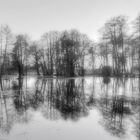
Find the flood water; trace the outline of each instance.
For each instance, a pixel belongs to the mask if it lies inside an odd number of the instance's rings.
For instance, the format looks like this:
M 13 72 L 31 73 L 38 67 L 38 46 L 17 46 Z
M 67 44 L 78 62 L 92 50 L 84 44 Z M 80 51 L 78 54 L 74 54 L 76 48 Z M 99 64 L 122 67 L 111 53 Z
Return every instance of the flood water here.
M 69 140 L 136 140 L 140 140 L 140 80 L 137 78 L 122 79 L 110 78 L 88 77 L 82 78 L 41 78 L 32 76 L 24 77 L 23 79 L 19 79 L 15 76 L 10 76 L 2 81 L 0 88 L 0 140 Z

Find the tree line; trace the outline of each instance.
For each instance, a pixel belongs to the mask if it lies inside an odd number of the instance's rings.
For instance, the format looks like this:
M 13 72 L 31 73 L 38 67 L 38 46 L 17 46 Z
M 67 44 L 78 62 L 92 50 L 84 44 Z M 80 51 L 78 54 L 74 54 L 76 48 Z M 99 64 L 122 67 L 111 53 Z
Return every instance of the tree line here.
M 17 73 L 21 76 L 26 75 L 30 71 L 36 72 L 37 75 L 50 76 L 64 76 L 68 77 L 83 76 L 86 74 L 91 74 L 107 76 L 136 76 L 140 74 L 140 13 L 135 20 L 131 23 L 132 27 L 130 29 L 130 22 L 128 25 L 128 17 L 120 15 L 112 18 L 107 21 L 100 30 L 100 40 L 97 42 L 92 41 L 94 40 L 89 39 L 87 35 L 82 33 L 75 29 L 62 31 L 53 31 L 47 32 L 42 35 L 40 40 L 36 41 L 32 41 L 27 34 L 22 34 L 14 35 L 8 25 L 1 25 L 0 30 L 0 79 L 4 75 L 12 74 Z

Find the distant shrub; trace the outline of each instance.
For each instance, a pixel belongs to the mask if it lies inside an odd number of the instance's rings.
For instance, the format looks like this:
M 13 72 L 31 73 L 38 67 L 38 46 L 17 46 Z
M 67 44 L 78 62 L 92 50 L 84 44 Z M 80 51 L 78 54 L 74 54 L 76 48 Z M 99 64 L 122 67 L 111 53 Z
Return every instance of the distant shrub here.
M 110 66 L 104 66 L 103 68 L 102 66 L 101 73 L 103 76 L 111 76 L 112 72 L 112 70 Z

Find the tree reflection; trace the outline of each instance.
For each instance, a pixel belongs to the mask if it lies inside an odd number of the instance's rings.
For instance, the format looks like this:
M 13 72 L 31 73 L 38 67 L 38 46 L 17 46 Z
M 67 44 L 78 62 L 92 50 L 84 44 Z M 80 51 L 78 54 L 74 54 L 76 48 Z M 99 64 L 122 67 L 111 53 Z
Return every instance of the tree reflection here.
M 57 80 L 56 79 L 55 85 L 56 83 L 55 88 L 52 92 L 50 97 L 51 103 L 53 106 L 55 108 L 60 111 L 63 118 L 65 119 L 69 119 L 76 120 L 82 116 L 86 116 L 87 114 L 87 109 L 85 104 L 85 100 L 83 92 L 80 92 L 81 88 L 83 89 L 83 83 L 80 83 L 80 85 L 76 85 L 74 79 L 72 79 L 68 80 L 66 79 L 61 81 Z
M 13 92 L 14 98 L 13 99 L 15 108 L 20 115 L 21 113 L 21 115 L 28 109 L 29 105 L 29 104 L 26 100 L 26 90 L 24 93 L 23 86 L 23 78 L 19 77 L 17 83 L 15 80 L 13 83 Z
M 92 88 L 91 93 L 89 96 L 86 104 L 88 108 L 92 108 L 91 109 L 96 105 L 97 101 L 95 97 L 95 79 L 93 78 Z
M 110 82 L 110 77 L 103 77 L 103 83 L 105 84 L 109 84 Z
M 12 127 L 13 122 L 12 121 L 11 117 L 10 117 L 12 113 L 12 110 L 10 106 L 9 105 L 10 100 L 8 99 L 7 98 L 6 92 L 4 92 L 5 84 L 1 78 L 0 83 L 0 87 L 1 87 L 0 91 L 1 89 L 0 94 L 0 129 L 2 132 L 9 133 Z
M 35 110 L 37 110 L 44 102 L 44 90 L 46 90 L 42 87 L 46 85 L 46 81 L 42 80 L 41 81 L 38 79 L 35 84 L 35 91 L 32 95 L 31 91 L 30 94 L 33 96 L 29 97 L 29 100 L 28 98 L 31 107 Z M 41 90 L 44 89 L 43 91 Z
M 126 96 L 125 95 L 125 83 L 126 81 L 115 80 L 114 82 L 113 80 L 113 89 L 112 97 L 108 95 L 108 91 L 106 91 L 106 95 L 103 99 L 102 97 L 99 104 L 99 108 L 101 111 L 103 116 L 103 120 L 101 121 L 101 125 L 105 127 L 107 131 L 111 133 L 113 135 L 119 137 L 124 137 L 126 133 L 127 129 L 127 124 L 125 122 L 125 118 L 130 116 L 131 114 L 130 106 L 131 104 L 131 100 L 128 100 Z M 120 85 L 123 85 L 123 91 L 122 95 L 118 95 L 118 90 Z M 121 84 L 117 82 L 121 82 L 123 84 Z M 107 88 L 106 88 L 107 90 L 109 89 Z
M 136 115 L 131 118 L 133 119 L 131 119 L 134 125 L 134 129 L 133 132 L 136 136 L 138 139 L 139 140 L 140 140 L 140 79 L 138 79 L 138 95 L 137 99 L 132 102 L 133 106 L 133 110 L 135 114 Z
M 13 82 L 14 100 L 14 104 L 16 109 L 18 113 L 22 115 L 29 107 L 34 109 L 35 110 L 36 110 L 40 107 L 44 108 L 43 113 L 45 115 L 50 116 L 55 115 L 54 112 L 55 109 L 59 111 L 60 112 L 62 117 L 66 120 L 67 119 L 77 120 L 82 116 L 87 116 L 88 112 L 86 104 L 86 99 L 84 93 L 84 79 L 81 80 L 76 83 L 74 79 L 68 79 L 58 80 L 58 79 L 54 81 L 53 79 L 43 80 L 37 80 L 35 84 L 35 88 L 33 93 L 27 90 L 23 89 L 23 79 L 18 78 L 18 82 Z M 48 105 L 46 107 L 42 107 L 46 104 L 47 101 Z M 52 114 L 45 113 L 46 111 L 50 113 Z M 53 110 L 53 115 L 52 112 L 52 108 Z

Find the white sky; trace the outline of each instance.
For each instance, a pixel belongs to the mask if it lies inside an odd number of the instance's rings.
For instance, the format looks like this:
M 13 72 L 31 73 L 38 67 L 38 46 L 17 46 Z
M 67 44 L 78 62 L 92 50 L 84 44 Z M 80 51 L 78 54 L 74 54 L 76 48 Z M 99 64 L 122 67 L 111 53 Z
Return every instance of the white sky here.
M 107 20 L 112 17 L 118 15 L 127 15 L 130 20 L 134 20 L 140 11 L 140 0 L 0 0 L 0 24 L 8 24 L 11 28 L 14 33 L 25 33 L 29 34 L 32 38 L 33 39 L 40 39 L 41 35 L 46 32 L 52 30 L 60 30 L 75 28 L 79 30 L 83 33 L 86 33 L 91 39 L 98 40 L 99 36 L 98 30 L 102 27 Z

